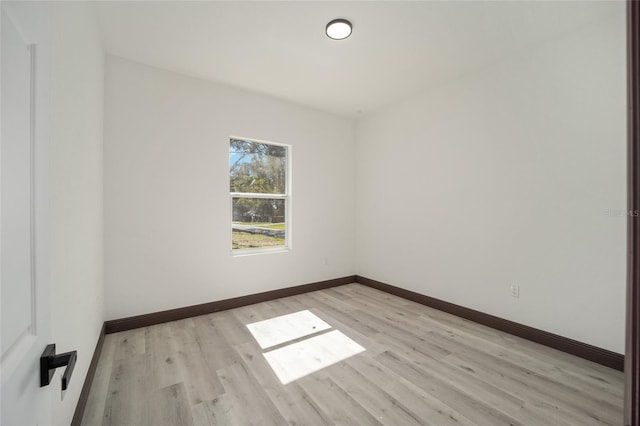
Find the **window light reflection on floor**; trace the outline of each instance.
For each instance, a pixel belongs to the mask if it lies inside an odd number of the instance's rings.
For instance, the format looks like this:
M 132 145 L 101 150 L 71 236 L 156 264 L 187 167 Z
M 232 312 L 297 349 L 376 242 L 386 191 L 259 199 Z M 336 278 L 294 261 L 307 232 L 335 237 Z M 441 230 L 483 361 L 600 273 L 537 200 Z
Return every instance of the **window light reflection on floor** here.
M 319 318 L 308 310 L 297 312 L 246 325 L 247 327 L 262 348 L 265 349 L 277 345 L 331 328 L 331 326 Z
M 285 385 L 364 351 L 364 348 L 338 330 L 333 330 L 265 352 L 263 355 L 282 384 Z M 263 349 L 271 347 L 309 335 L 328 330 L 332 327 L 309 311 L 306 310 L 247 325 L 249 330 Z

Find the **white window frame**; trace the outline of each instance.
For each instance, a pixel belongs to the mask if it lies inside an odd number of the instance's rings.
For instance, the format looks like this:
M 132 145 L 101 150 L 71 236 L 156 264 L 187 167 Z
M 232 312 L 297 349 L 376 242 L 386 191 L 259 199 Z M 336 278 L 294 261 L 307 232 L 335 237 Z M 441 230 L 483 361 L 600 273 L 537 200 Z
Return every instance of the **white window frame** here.
M 229 240 L 230 252 L 232 256 L 242 256 L 259 254 L 289 252 L 292 248 L 292 204 L 291 200 L 292 186 L 292 145 L 251 138 L 230 135 L 227 140 L 229 150 L 231 139 L 242 140 L 257 143 L 286 147 L 285 186 L 285 193 L 281 194 L 259 193 L 229 192 L 229 206 L 230 218 L 229 222 L 232 226 L 233 220 L 233 198 L 240 198 L 283 199 L 285 204 L 285 240 L 284 245 L 272 247 L 262 247 L 239 249 L 233 249 L 233 240 L 232 231 L 229 235 Z M 229 172 L 229 185 L 226 187 L 230 189 L 231 183 L 231 176 Z M 229 168 L 228 161 L 227 156 L 227 168 Z

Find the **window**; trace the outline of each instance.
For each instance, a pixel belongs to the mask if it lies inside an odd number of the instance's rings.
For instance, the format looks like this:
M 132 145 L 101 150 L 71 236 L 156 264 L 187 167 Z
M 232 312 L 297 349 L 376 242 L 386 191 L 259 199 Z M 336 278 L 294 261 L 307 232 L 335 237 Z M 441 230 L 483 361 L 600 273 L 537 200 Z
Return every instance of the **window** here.
M 290 247 L 290 228 L 290 191 L 289 174 L 290 166 L 290 146 L 260 141 L 231 137 L 230 141 L 229 160 L 230 188 L 230 197 L 232 213 L 232 253 L 281 251 Z

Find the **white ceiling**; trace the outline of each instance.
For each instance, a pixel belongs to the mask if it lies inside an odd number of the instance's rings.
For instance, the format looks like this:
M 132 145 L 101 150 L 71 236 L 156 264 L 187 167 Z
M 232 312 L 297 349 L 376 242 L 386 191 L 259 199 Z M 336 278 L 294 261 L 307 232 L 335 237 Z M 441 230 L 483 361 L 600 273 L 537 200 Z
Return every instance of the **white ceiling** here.
M 162 1 L 124 2 L 96 2 L 97 13 L 107 53 L 172 71 L 250 90 L 352 118 L 373 111 L 387 104 L 492 63 L 514 53 L 551 41 L 558 35 L 625 11 L 619 2 L 526 2 L 522 1 L 362 2 L 301 2 L 210 2 Z M 353 35 L 344 41 L 331 40 L 323 34 L 326 23 L 335 18 L 347 18 L 353 22 Z

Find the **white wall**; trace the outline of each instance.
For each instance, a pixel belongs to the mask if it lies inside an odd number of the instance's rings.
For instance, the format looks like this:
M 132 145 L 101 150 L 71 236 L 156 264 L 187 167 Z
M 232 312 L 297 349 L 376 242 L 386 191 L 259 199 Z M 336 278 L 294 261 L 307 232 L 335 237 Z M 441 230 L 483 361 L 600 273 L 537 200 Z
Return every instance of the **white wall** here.
M 105 137 L 105 286 L 106 318 L 111 319 L 197 304 L 354 274 L 355 151 L 354 122 L 281 101 L 187 77 L 108 56 L 106 70 Z M 229 135 L 254 138 L 292 145 L 293 170 L 292 199 L 292 248 L 291 252 L 235 257 L 230 256 L 230 219 L 228 155 Z
M 103 180 L 102 159 L 104 88 L 104 54 L 92 6 L 83 2 L 5 2 L 5 6 L 20 24 L 28 41 L 37 44 L 36 155 L 36 210 L 37 286 L 46 289 L 45 298 L 37 301 L 49 305 L 38 309 L 38 313 L 44 312 L 51 322 L 41 327 L 41 332 L 50 334 L 52 343 L 56 343 L 58 352 L 78 350 L 78 358 L 68 391 L 61 402 L 60 378 L 64 369 L 58 369 L 50 387 L 41 389 L 35 380 L 22 384 L 25 388 L 33 386 L 36 395 L 48 395 L 52 410 L 33 400 L 20 414 L 22 421 L 14 419 L 7 423 L 33 423 L 63 425 L 71 421 L 104 319 L 103 252 Z M 6 387 L 2 392 L 17 392 L 18 388 Z M 39 369 L 34 362 L 31 368 Z M 38 412 L 43 407 L 45 414 Z
M 625 271 L 625 217 L 607 217 L 605 209 L 625 209 L 625 137 L 625 24 L 623 3 L 611 3 L 618 17 L 521 53 L 504 62 L 399 103 L 361 120 L 357 129 L 357 219 L 357 274 L 619 352 L 624 353 Z M 510 297 L 509 285 L 520 285 L 520 299 Z
M 55 22 L 51 37 L 53 49 L 51 57 L 51 144 L 50 149 L 51 281 L 52 285 L 51 300 L 52 337 L 59 351 L 78 350 L 78 357 L 72 381 L 64 401 L 60 402 L 60 392 L 54 392 L 54 424 L 70 424 L 104 319 L 104 293 L 103 178 L 104 52 L 92 6 L 86 3 L 65 2 L 52 5 L 50 18 Z M 51 385 L 59 388 L 59 379 Z

